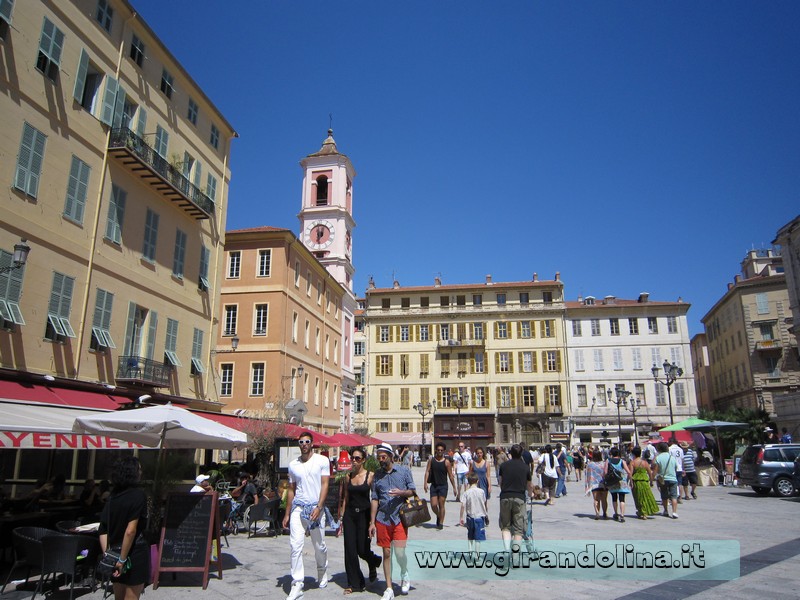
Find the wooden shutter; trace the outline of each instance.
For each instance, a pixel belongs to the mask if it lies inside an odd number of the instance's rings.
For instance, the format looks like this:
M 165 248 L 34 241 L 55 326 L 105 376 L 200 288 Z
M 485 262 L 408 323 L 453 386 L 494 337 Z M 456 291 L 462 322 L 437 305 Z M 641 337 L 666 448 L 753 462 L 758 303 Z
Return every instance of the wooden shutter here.
M 556 370 L 557 372 L 561 372 L 562 368 L 561 351 L 557 349 L 556 354 Z
M 135 332 L 135 318 L 137 306 L 135 302 L 129 302 L 129 308 L 126 329 L 125 343 L 123 352 L 129 355 L 138 355 L 138 347 L 136 347 Z
M 138 137 L 143 139 L 146 134 L 147 112 L 143 107 L 138 107 L 138 114 L 136 130 L 136 134 Z
M 515 390 L 514 386 L 509 386 L 509 403 L 512 408 L 516 406 L 516 403 Z
M 155 343 L 157 332 L 157 326 L 158 316 L 156 311 L 150 309 L 149 314 L 149 323 L 148 332 L 147 351 L 146 356 L 149 360 L 153 360 Z M 202 359 L 199 355 L 195 358 Z
M 499 351 L 494 353 L 495 373 L 499 373 L 500 371 L 500 355 Z
M 85 82 L 88 71 L 89 57 L 84 48 L 82 48 L 79 60 L 78 67 L 76 71 L 75 82 L 73 90 L 73 96 L 75 101 L 81 104 L 83 100 L 83 94 L 85 86 Z
M 109 126 L 112 124 L 119 86 L 118 82 L 114 77 L 106 76 L 106 85 L 100 117 L 100 121 Z
M 514 372 L 514 367 L 513 352 L 508 352 L 508 370 L 509 374 Z
M 537 355 L 535 351 L 531 351 L 532 368 L 532 372 L 537 372 L 538 368 L 537 361 Z
M 124 107 L 127 94 L 121 84 L 118 88 L 113 112 L 112 127 L 117 129 L 123 127 Z

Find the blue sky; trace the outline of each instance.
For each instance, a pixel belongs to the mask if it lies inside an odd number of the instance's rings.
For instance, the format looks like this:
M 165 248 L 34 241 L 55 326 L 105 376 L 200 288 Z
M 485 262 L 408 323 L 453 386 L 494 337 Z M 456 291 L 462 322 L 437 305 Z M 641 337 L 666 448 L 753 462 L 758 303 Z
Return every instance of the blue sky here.
M 391 286 L 393 274 L 402 285 L 427 285 L 440 273 L 445 284 L 482 282 L 489 272 L 495 281 L 525 281 L 536 271 L 543 280 L 560 271 L 568 300 L 582 295 L 633 297 L 646 290 L 654 301 L 682 298 L 693 305 L 688 315 L 691 335 L 702 330 L 700 320 L 731 282 L 747 249 L 768 246 L 779 228 L 800 213 L 800 3 L 791 1 L 751 2 L 613 2 L 455 1 L 236 2 L 132 0 L 133 4 L 241 135 L 233 144 L 228 230 L 264 224 L 298 230 L 302 173 L 297 161 L 320 147 L 333 112 L 334 138 L 359 172 L 354 184 L 356 294 L 362 295 L 371 274 L 379 287 Z

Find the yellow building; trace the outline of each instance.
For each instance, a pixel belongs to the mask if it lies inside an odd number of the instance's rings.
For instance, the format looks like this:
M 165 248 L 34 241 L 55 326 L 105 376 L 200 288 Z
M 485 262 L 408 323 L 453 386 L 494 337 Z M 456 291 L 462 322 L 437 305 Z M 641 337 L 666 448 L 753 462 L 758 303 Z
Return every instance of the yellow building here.
M 433 286 L 401 287 L 396 281 L 392 288 L 377 289 L 371 280 L 366 294 L 367 358 L 364 370 L 367 387 L 367 416 L 370 433 L 396 444 L 420 445 L 423 428 L 426 434 L 426 445 L 432 441 L 427 432 L 431 417 L 423 418 L 417 405 L 434 408 L 432 438 L 452 446 L 460 438 L 472 447 L 492 443 L 505 444 L 519 441 L 530 444 L 549 440 L 549 420 L 561 417 L 567 393 L 563 325 L 563 285 L 557 273 L 555 280 L 539 281 L 536 275 L 528 282 L 494 283 L 489 275 L 484 284 L 442 285 L 438 278 Z
M 221 113 L 128 2 L 121 0 L 78 0 L 59 2 L 14 2 L 0 1 L 0 61 L 4 64 L 0 81 L 0 152 L 3 156 L 0 185 L 6 192 L 0 206 L 0 266 L 11 266 L 13 247 L 23 238 L 31 250 L 26 264 L 0 275 L 0 361 L 3 379 L 45 376 L 56 385 L 98 382 L 132 394 L 161 394 L 206 408 L 210 352 L 216 333 L 212 317 L 217 311 L 224 225 L 226 221 L 230 142 L 237 135 Z
M 345 290 L 296 236 L 288 230 L 267 226 L 227 232 L 219 316 L 220 324 L 215 353 L 215 397 L 225 405 L 225 412 L 302 423 L 325 433 L 333 433 L 340 430 L 342 415 L 341 390 L 342 370 L 341 326 L 343 317 L 341 309 Z

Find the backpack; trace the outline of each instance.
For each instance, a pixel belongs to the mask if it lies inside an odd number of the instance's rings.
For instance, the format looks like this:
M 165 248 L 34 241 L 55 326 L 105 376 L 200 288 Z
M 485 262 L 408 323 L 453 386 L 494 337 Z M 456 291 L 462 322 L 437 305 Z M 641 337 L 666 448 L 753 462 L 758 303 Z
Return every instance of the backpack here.
M 616 468 L 613 464 L 609 462 L 608 464 L 608 468 L 603 480 L 603 483 L 606 488 L 614 488 L 618 487 L 623 480 L 623 475 L 620 469 Z

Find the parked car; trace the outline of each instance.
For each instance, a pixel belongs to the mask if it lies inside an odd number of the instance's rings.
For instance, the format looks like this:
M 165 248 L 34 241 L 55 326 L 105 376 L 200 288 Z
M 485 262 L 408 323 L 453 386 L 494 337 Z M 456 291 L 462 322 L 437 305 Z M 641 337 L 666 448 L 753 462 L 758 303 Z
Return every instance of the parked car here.
M 772 489 L 777 496 L 788 497 L 800 490 L 793 481 L 793 472 L 795 465 L 795 460 L 800 454 L 800 444 L 768 444 L 764 445 L 752 445 L 747 447 L 742 456 L 739 466 L 739 485 L 750 485 L 757 494 L 767 495 Z
M 800 455 L 799 453 L 794 462 L 793 481 L 796 491 L 800 491 Z

